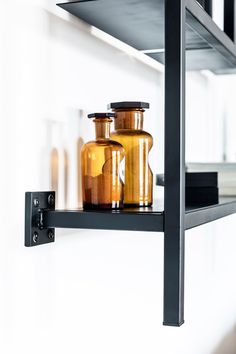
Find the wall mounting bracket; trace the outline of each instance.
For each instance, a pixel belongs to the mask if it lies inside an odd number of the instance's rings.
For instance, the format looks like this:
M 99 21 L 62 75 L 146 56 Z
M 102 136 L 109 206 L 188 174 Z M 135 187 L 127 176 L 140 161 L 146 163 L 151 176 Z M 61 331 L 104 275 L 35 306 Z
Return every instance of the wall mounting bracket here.
M 55 236 L 55 228 L 49 228 L 44 226 L 44 210 L 55 210 L 55 192 L 26 192 L 25 197 L 25 246 L 30 247 L 44 244 L 54 242 Z

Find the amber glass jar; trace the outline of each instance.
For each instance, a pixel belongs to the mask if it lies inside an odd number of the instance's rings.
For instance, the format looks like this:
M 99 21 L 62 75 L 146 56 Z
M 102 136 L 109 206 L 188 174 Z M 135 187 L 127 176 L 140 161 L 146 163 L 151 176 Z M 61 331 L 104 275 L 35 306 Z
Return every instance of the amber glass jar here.
M 124 149 L 120 143 L 115 141 L 110 140 L 110 125 L 115 115 L 111 113 L 95 113 L 88 115 L 88 118 L 94 118 L 96 136 L 96 140 L 87 143 L 82 147 L 81 154 L 82 183 L 83 205 L 84 209 L 119 209 L 123 207 L 124 187 L 124 163 L 125 153 Z
M 149 165 L 149 152 L 153 144 L 153 139 L 151 135 L 143 130 L 143 116 L 146 108 L 149 108 L 149 104 L 142 102 L 119 102 L 115 103 L 112 103 L 107 107 L 116 113 L 115 126 L 115 130 L 111 134 L 111 138 L 121 144 L 125 149 L 126 158 L 125 159 L 125 175 L 124 198 L 124 205 L 128 207 L 131 206 L 140 207 L 152 205 L 153 198 L 152 194 L 153 188 L 153 175 Z

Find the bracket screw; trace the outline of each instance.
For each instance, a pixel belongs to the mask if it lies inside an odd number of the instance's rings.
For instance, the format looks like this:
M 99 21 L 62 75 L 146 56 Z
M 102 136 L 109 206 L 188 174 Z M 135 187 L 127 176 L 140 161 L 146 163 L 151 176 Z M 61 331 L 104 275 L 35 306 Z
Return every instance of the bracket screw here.
M 38 233 L 36 232 L 34 232 L 33 237 L 33 242 L 36 243 L 38 242 Z
M 55 202 L 54 196 L 51 194 L 49 194 L 48 199 L 48 203 L 50 206 L 54 206 Z
M 33 201 L 34 206 L 36 207 L 40 206 L 38 205 L 40 204 L 38 199 L 36 197 Z
M 48 237 L 49 239 L 53 239 L 54 237 L 54 231 L 53 230 L 49 230 L 48 233 Z

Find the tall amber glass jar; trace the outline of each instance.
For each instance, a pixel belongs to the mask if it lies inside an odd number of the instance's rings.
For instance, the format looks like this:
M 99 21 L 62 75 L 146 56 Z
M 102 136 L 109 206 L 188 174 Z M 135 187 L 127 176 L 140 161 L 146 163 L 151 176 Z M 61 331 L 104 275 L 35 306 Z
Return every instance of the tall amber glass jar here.
M 153 139 L 151 135 L 143 130 L 143 116 L 146 108 L 149 108 L 149 104 L 142 102 L 117 102 L 109 104 L 108 108 L 113 110 L 116 114 L 115 125 L 115 129 L 111 134 L 111 138 L 121 144 L 125 149 L 126 156 L 125 161 L 125 176 L 124 199 L 124 205 L 128 207 L 131 206 L 139 207 L 147 206 L 151 206 L 153 201 L 153 175 L 149 165 L 149 152 L 153 144 Z
M 96 113 L 88 115 L 88 118 L 94 118 L 96 136 L 96 140 L 87 143 L 82 147 L 81 154 L 82 183 L 83 205 L 84 209 L 119 209 L 123 207 L 124 187 L 124 163 L 125 153 L 124 149 L 120 143 L 110 139 L 110 125 L 115 114 L 111 113 Z

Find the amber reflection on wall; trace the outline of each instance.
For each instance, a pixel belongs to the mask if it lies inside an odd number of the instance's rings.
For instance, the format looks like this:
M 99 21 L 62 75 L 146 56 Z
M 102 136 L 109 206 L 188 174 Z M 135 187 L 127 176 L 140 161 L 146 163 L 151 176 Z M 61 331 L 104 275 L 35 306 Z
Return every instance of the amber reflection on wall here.
M 69 155 L 66 149 L 64 149 L 64 204 L 65 208 L 68 207 L 68 194 L 69 176 Z
M 55 147 L 51 149 L 50 158 L 50 174 L 51 178 L 50 183 L 51 186 L 50 189 L 56 192 L 56 207 L 58 207 L 59 203 L 59 183 L 62 183 L 61 179 L 60 181 L 60 175 L 59 168 L 63 169 L 62 173 L 64 174 L 63 179 L 64 177 L 62 189 L 61 187 L 64 194 L 63 197 L 63 205 L 61 205 L 61 207 L 66 208 L 68 204 L 68 186 L 69 180 L 68 182 L 69 170 L 69 158 L 68 153 L 66 149 L 63 150 L 63 154 L 61 157 L 61 162 L 60 159 L 60 155 L 57 148 L 56 149 Z
M 77 141 L 77 202 L 78 206 L 81 206 L 82 202 L 82 180 L 81 163 L 81 151 L 84 144 L 84 140 L 80 137 Z
M 55 191 L 57 196 L 58 194 L 59 176 L 59 156 L 58 151 L 56 148 L 52 148 L 50 156 L 50 164 L 51 174 L 50 172 L 51 178 L 51 190 Z

